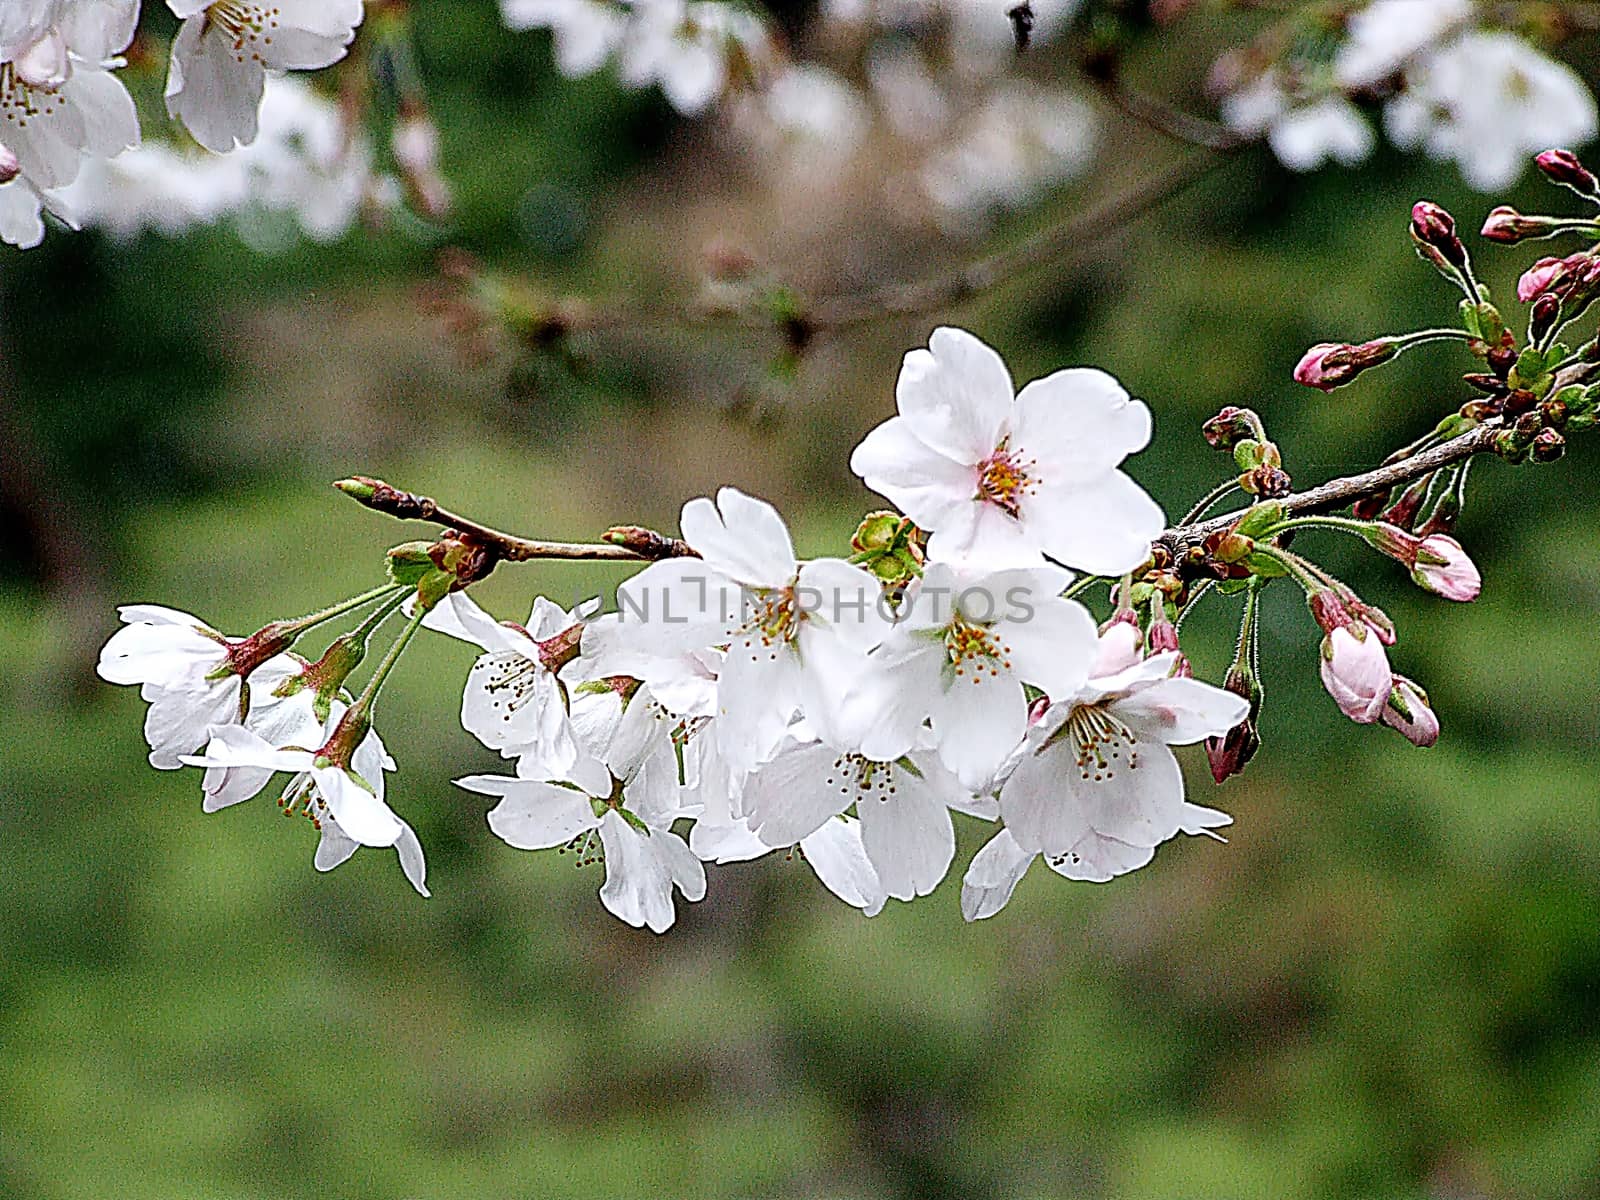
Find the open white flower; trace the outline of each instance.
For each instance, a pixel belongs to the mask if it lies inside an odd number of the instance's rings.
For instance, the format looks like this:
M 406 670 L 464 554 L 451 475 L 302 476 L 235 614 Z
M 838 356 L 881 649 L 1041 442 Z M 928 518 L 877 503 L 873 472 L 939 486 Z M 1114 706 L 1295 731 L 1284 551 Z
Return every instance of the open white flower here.
M 798 563 L 787 528 L 775 509 L 732 488 L 722 488 L 714 504 L 704 497 L 685 504 L 681 520 L 683 536 L 702 558 L 673 558 L 654 563 L 618 588 L 618 609 L 609 660 L 630 673 L 629 648 L 646 670 L 649 662 L 727 645 L 717 681 L 716 732 L 728 762 L 742 773 L 769 756 L 800 708 L 827 735 L 842 696 L 863 671 L 866 651 L 880 640 L 888 624 L 878 581 L 863 569 L 832 557 Z
M 905 357 L 896 388 L 899 415 L 872 430 L 851 455 L 852 470 L 930 534 L 930 558 L 993 568 L 1040 565 L 1043 553 L 1064 564 L 1101 574 L 1116 574 L 1140 564 L 1164 524 L 1160 507 L 1118 468 L 1123 459 L 1149 442 L 1150 412 L 1109 375 L 1094 369 L 1067 369 L 1032 382 L 1015 395 L 1008 370 L 998 353 L 968 332 L 943 326 L 933 332 L 927 349 L 913 349 Z
M 1534 153 L 1549 147 L 1581 144 L 1593 138 L 1597 130 L 1597 103 L 1580 76 L 1568 66 L 1544 56 L 1519 37 L 1503 32 L 1471 32 L 1417 61 L 1406 73 L 1406 90 L 1388 103 L 1384 123 L 1391 139 L 1404 150 L 1422 146 L 1431 158 L 1456 160 L 1467 183 L 1481 192 L 1499 192 L 1516 181 Z
M 801 843 L 853 806 L 860 821 L 863 848 L 885 893 L 903 901 L 930 893 L 946 875 L 956 849 L 951 809 L 991 818 L 997 814 L 993 803 L 974 798 L 932 755 L 920 754 L 888 762 L 838 750 L 824 742 L 793 743 L 748 778 L 743 795 L 743 809 L 749 829 L 767 846 L 779 848 Z
M 603 858 L 606 876 L 599 895 L 604 906 L 627 924 L 662 933 L 674 923 L 673 888 L 692 902 L 705 897 L 704 866 L 670 826 L 677 817 L 689 815 L 679 784 L 671 737 L 672 721 L 642 688 L 625 705 L 617 693 L 585 695 L 574 701 L 573 722 L 585 752 L 567 779 L 539 778 L 536 764 L 524 759 L 516 776 L 477 775 L 455 781 L 466 790 L 501 798 L 487 816 L 491 831 L 515 848 L 532 850 L 566 846 L 584 863 Z
M 200 144 L 220 154 L 255 140 L 258 130 L 259 112 L 267 70 L 320 69 L 342 59 L 363 16 L 361 0 L 168 0 L 169 8 L 184 22 L 172 44 L 166 95 L 168 114 L 182 121 Z
M 1225 813 L 1187 803 L 1179 764 L 1169 747 L 1224 734 L 1248 714 L 1246 699 L 1193 679 L 1170 675 L 1178 655 L 1165 652 L 1117 671 L 1092 677 L 1076 695 L 1054 702 L 1038 724 L 1029 729 L 1024 746 L 999 793 L 1001 817 L 1019 849 L 1045 855 L 1053 869 L 1071 878 L 1104 881 L 1148 863 L 1158 845 L 1180 832 L 1196 833 L 1231 822 Z M 1114 648 L 1106 665 L 1116 667 Z
M 285 716 L 271 711 L 281 705 L 310 708 L 307 696 L 277 697 L 274 690 L 304 668 L 300 660 L 249 639 L 228 639 L 189 614 L 155 605 L 131 605 L 118 609 L 126 625 L 110 638 L 100 653 L 97 672 L 110 683 L 141 686 L 141 695 L 150 705 L 144 728 L 152 767 L 177 770 L 181 757 L 205 743 L 214 727 L 267 721 L 270 729 Z
M 577 759 L 578 751 L 558 671 L 578 655 L 579 643 L 592 603 L 568 612 L 542 596 L 535 600 L 526 626 L 497 622 L 463 592 L 452 593 L 425 615 L 423 626 L 478 645 L 485 651 L 471 667 L 464 691 L 461 718 L 463 727 L 505 758 L 531 757 L 551 777 L 563 776 Z
M 1059 598 L 1071 576 L 1060 568 L 1038 567 L 978 574 L 936 562 L 914 586 L 893 629 L 869 657 L 870 668 L 849 695 L 839 722 L 870 758 L 897 759 L 917 745 L 927 720 L 941 759 L 971 792 L 984 792 L 1026 731 L 1028 702 L 1023 683 L 1033 684 L 1055 699 L 1075 694 L 1087 680 L 1098 648 L 1093 618 L 1080 604 Z
M 84 153 L 107 158 L 139 144 L 139 128 L 133 100 L 111 70 L 123 64 L 118 56 L 132 39 L 138 13 L 138 0 L 88 0 L 43 12 L 51 23 L 18 22 L 17 32 L 34 35 L 31 42 L 14 47 L 10 56 L 0 55 L 0 139 L 16 157 L 22 178 L 41 191 L 68 185 L 78 174 Z
M 359 846 L 395 846 L 405 875 L 419 893 L 426 897 L 424 855 L 413 830 L 390 809 L 384 801 L 384 772 L 396 766 L 373 729 L 345 722 L 346 706 L 335 704 L 325 725 L 312 724 L 314 747 L 269 741 L 257 732 L 231 724 L 215 727 L 203 754 L 182 756 L 183 764 L 206 768 L 204 809 L 210 813 L 258 795 L 275 773 L 286 772 L 292 776 L 279 801 L 286 811 L 301 811 L 321 834 L 313 865 L 326 872 L 346 861 Z

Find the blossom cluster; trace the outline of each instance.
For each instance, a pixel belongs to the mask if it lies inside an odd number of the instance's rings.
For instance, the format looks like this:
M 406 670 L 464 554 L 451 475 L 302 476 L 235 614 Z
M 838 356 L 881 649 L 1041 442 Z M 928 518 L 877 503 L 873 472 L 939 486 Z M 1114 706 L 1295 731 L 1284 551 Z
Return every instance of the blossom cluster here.
M 1353 11 L 1328 37 L 1325 14 L 1296 15 L 1248 51 L 1230 53 L 1217 63 L 1212 79 L 1226 124 L 1243 135 L 1265 136 L 1277 157 L 1292 170 L 1311 170 L 1331 161 L 1349 166 L 1368 158 L 1374 148 L 1374 131 L 1356 100 L 1382 100 L 1382 125 L 1395 146 L 1456 163 L 1468 184 L 1484 193 L 1500 190 L 1517 180 L 1531 154 L 1547 145 L 1588 142 L 1598 130 L 1596 101 L 1581 77 L 1570 67 L 1544 54 L 1516 29 L 1484 27 L 1488 7 L 1469 0 L 1376 0 Z
M 100 658 L 105 679 L 142 687 L 153 766 L 200 766 L 208 812 L 258 795 L 275 771 L 292 775 L 279 804 L 310 817 L 321 833 L 316 865 L 331 868 L 361 845 L 392 846 L 419 891 L 425 871 L 414 833 L 383 801 L 388 757 L 371 724 L 376 691 L 411 632 L 426 627 L 479 647 L 462 700 L 462 725 L 515 768 L 459 780 L 466 790 L 495 797 L 489 828 L 518 849 L 566 848 L 581 861 L 605 860 L 601 901 L 624 921 L 662 931 L 674 921 L 673 890 L 693 901 L 706 892 L 705 865 L 795 850 L 833 893 L 867 913 L 932 892 L 953 864 L 956 812 L 999 824 L 962 888 L 969 919 L 995 913 L 1036 857 L 1067 878 L 1103 881 L 1148 863 L 1162 841 L 1226 825 L 1226 814 L 1188 802 L 1172 746 L 1223 736 L 1246 716 L 1247 699 L 1192 678 L 1180 653 L 1150 644 L 1127 613 L 1099 628 L 1085 606 L 1066 596 L 1074 568 L 1113 578 L 1145 563 L 1165 521 L 1161 509 L 1120 467 L 1151 435 L 1150 413 L 1107 373 L 1063 369 L 1016 391 L 1001 356 L 971 334 L 946 327 L 907 355 L 896 388 L 899 414 L 872 431 L 851 456 L 854 471 L 903 511 L 869 516 L 847 557 L 798 560 L 783 518 L 769 505 L 731 488 L 683 507 L 681 553 L 651 564 L 620 586 L 614 613 L 538 600 L 525 624 L 495 621 L 465 591 L 480 556 L 468 543 L 392 553 L 392 584 L 323 613 L 233 640 L 169 608 L 132 606 Z M 343 690 L 373 628 L 403 608 L 407 631 L 357 698 Z M 303 629 L 370 603 L 373 615 L 313 664 L 289 650 Z
M 905 357 L 895 387 L 897 414 L 870 432 L 851 454 L 851 470 L 895 508 L 866 516 L 844 556 L 799 560 L 786 524 L 773 506 L 730 487 L 684 505 L 678 538 L 620 526 L 605 548 L 653 561 L 619 586 L 613 611 L 538 598 L 524 624 L 494 619 L 468 593 L 507 553 L 503 536 L 462 521 L 437 541 L 392 548 L 386 584 L 320 612 L 233 639 L 174 609 L 133 605 L 100 656 L 102 677 L 142 688 L 153 766 L 201 768 L 208 812 L 257 796 L 278 772 L 291 776 L 278 801 L 320 831 L 316 866 L 329 870 L 362 846 L 394 847 L 412 885 L 424 892 L 425 860 L 414 832 L 385 802 L 384 772 L 394 767 L 373 726 L 375 699 L 412 636 L 426 628 L 477 647 L 460 706 L 463 727 L 511 766 L 457 780 L 465 791 L 494 798 L 488 827 L 513 848 L 570 852 L 580 865 L 604 861 L 600 900 L 623 921 L 660 932 L 707 889 L 706 867 L 779 852 L 808 861 L 825 887 L 866 914 L 934 892 L 955 863 L 957 813 L 993 827 L 964 873 L 960 906 L 969 920 L 998 913 L 1036 858 L 1066 879 L 1106 881 L 1143 866 L 1176 834 L 1217 834 L 1229 814 L 1189 801 L 1174 747 L 1201 742 L 1217 783 L 1242 769 L 1260 744 L 1256 595 L 1276 578 L 1297 582 L 1322 633 L 1321 681 L 1344 715 L 1431 746 L 1440 728 L 1422 687 L 1391 669 L 1392 622 L 1287 540 L 1309 526 L 1350 532 L 1404 565 L 1418 585 L 1452 601 L 1475 599 L 1479 572 L 1450 532 L 1465 484 L 1464 463 L 1418 475 L 1392 502 L 1383 482 L 1362 493 L 1351 517 L 1290 509 L 1282 455 L 1253 411 L 1226 407 L 1202 431 L 1241 472 L 1208 501 L 1240 490 L 1251 502 L 1235 514 L 1167 531 L 1163 510 L 1122 468 L 1151 438 L 1150 410 L 1100 369 L 1062 369 L 1017 389 L 1001 356 L 971 333 L 943 327 Z M 1498 398 L 1446 419 L 1438 439 L 1484 423 L 1508 458 L 1525 453 L 1521 394 L 1555 387 L 1533 373 L 1562 359 L 1546 342 L 1518 353 L 1479 290 L 1461 336 L 1507 381 L 1479 388 Z M 1241 639 L 1221 687 L 1199 680 L 1179 645 L 1177 622 L 1211 591 L 1244 597 Z M 1417 249 L 1464 287 L 1478 288 L 1448 214 L 1423 201 L 1411 218 Z M 1359 346 L 1317 346 L 1296 369 L 1300 381 L 1330 388 L 1399 352 L 1382 339 Z M 446 521 L 435 505 L 376 481 L 353 477 L 339 488 L 381 512 Z M 345 687 L 377 628 L 402 615 L 406 625 L 358 695 Z M 367 616 L 312 663 L 291 648 L 313 626 L 366 609 Z M 1566 389 L 1533 414 L 1576 430 L 1599 397 Z M 1110 587 L 1115 610 L 1099 623 L 1078 597 L 1096 583 Z M 1545 168 L 1600 193 L 1569 155 Z

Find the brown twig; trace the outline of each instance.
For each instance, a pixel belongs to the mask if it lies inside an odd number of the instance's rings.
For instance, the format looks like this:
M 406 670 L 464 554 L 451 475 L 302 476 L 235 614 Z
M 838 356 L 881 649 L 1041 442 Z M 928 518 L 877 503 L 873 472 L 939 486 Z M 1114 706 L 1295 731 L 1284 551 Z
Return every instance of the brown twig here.
M 600 543 L 576 543 L 527 538 L 502 532 L 445 509 L 430 498 L 402 491 L 378 480 L 355 476 L 334 485 L 371 509 L 402 519 L 423 520 L 450 529 L 483 546 L 505 561 L 556 560 L 652 561 L 673 557 L 697 557 L 697 552 L 683 541 L 638 526 L 617 526 L 607 530 Z M 1493 438 L 1503 426 L 1492 422 L 1400 461 L 1360 474 L 1338 478 L 1280 500 L 1286 516 L 1327 511 L 1343 507 L 1362 497 L 1385 492 L 1441 468 L 1491 450 Z M 1232 526 L 1242 514 L 1237 511 L 1166 530 L 1158 540 L 1176 553 Z
M 1085 73 L 1103 97 L 1119 110 L 1154 131 L 1172 140 L 1219 154 L 1230 154 L 1259 139 L 1239 134 L 1218 123 L 1184 111 L 1160 99 L 1127 87 L 1116 73 L 1089 70 Z
M 886 287 L 813 305 L 804 315 L 813 331 L 831 331 L 952 307 L 1008 279 L 1093 244 L 1114 233 L 1213 172 L 1227 159 L 1211 150 L 1184 157 L 1098 205 L 1033 234 L 1013 246 L 930 278 Z
M 673 557 L 698 557 L 697 553 L 683 541 L 636 526 L 618 526 L 607 530 L 601 543 L 579 543 L 533 539 L 509 534 L 447 510 L 431 498 L 397 489 L 381 480 L 359 475 L 335 482 L 335 487 L 369 508 L 400 519 L 427 521 L 455 532 L 491 552 L 499 560 L 514 562 L 542 559 L 567 560 L 651 561 Z
M 1491 422 L 1397 462 L 1355 475 L 1337 478 L 1280 500 L 1286 516 L 1325 512 L 1346 506 L 1361 498 L 1386 493 L 1396 487 L 1480 453 L 1491 452 L 1493 439 L 1503 428 L 1498 422 Z M 1178 526 L 1165 531 L 1158 540 L 1176 552 L 1201 543 L 1214 534 L 1226 531 L 1238 521 L 1243 512 L 1235 511 L 1191 524 Z

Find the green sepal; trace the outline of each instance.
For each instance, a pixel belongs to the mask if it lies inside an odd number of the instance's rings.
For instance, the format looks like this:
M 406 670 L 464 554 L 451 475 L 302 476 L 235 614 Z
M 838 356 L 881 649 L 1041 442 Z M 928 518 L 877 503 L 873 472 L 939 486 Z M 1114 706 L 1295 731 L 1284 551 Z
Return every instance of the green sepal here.
M 1279 558 L 1265 553 L 1257 552 L 1251 554 L 1244 559 L 1242 564 L 1256 576 L 1267 579 L 1285 577 L 1289 572 Z
M 1267 501 L 1251 506 L 1234 526 L 1234 532 L 1253 539 L 1265 536 L 1286 517 L 1284 507 L 1279 501 Z

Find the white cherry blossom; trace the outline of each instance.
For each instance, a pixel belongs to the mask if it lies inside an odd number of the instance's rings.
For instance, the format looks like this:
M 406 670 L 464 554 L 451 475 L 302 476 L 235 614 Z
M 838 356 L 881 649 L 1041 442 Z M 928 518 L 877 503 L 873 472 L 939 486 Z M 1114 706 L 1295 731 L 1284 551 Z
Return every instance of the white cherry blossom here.
M 36 189 L 46 190 L 67 185 L 78 175 L 84 153 L 107 158 L 139 143 L 139 128 L 133 100 L 112 71 L 123 64 L 119 56 L 132 39 L 138 13 L 138 0 L 88 0 L 49 10 L 50 24 L 19 23 L 18 27 L 36 35 L 30 44 L 19 45 L 10 56 L 0 55 L 0 140 L 16 157 L 22 177 Z
M 166 95 L 168 114 L 182 121 L 201 146 L 222 154 L 256 139 L 266 71 L 320 69 L 342 59 L 363 16 L 361 0 L 168 0 L 169 8 L 184 22 L 172 44 Z
M 1249 137 L 1265 136 L 1276 157 L 1289 169 L 1302 172 L 1317 169 L 1331 160 L 1343 166 L 1353 166 L 1370 156 L 1375 142 L 1372 127 L 1349 100 L 1335 91 L 1308 97 L 1296 97 L 1287 89 L 1282 72 L 1275 68 L 1267 70 L 1221 100 L 1221 119 L 1234 131 Z
M 246 639 L 227 639 L 190 614 L 155 605 L 132 605 L 118 609 L 125 624 L 102 648 L 97 668 L 99 676 L 111 683 L 141 686 L 141 695 L 150 705 L 144 728 L 152 767 L 177 770 L 181 757 L 205 743 L 214 727 L 268 719 L 268 710 L 280 704 L 306 705 L 304 698 L 274 696 L 274 690 L 304 667 L 293 655 L 248 652 Z
M 488 815 L 490 830 L 514 848 L 534 850 L 567 846 L 583 862 L 602 857 L 606 873 L 599 895 L 606 909 L 628 924 L 662 933 L 674 923 L 673 888 L 691 902 L 704 898 L 706 884 L 703 865 L 671 827 L 673 820 L 689 814 L 679 785 L 668 717 L 642 688 L 625 704 L 616 692 L 585 695 L 573 701 L 573 721 L 585 751 L 566 779 L 541 778 L 536 764 L 523 759 L 516 776 L 478 775 L 456 780 L 466 790 L 500 798 Z
M 463 592 L 448 596 L 425 615 L 423 626 L 472 643 L 485 650 L 468 673 L 461 711 L 461 724 L 487 747 L 507 758 L 531 757 L 554 778 L 570 770 L 579 753 L 568 712 L 566 695 L 557 672 L 576 656 L 584 622 L 596 605 L 584 605 L 569 613 L 542 596 L 536 599 L 526 625 L 497 622 Z
M 946 875 L 956 849 L 951 809 L 991 818 L 997 813 L 992 802 L 977 800 L 931 755 L 921 754 L 890 761 L 873 760 L 858 753 L 840 751 L 823 742 L 792 743 L 748 778 L 742 804 L 750 832 L 774 849 L 800 843 L 853 806 L 860 821 L 862 845 L 885 894 L 905 901 L 931 892 Z
M 1471 32 L 1421 58 L 1406 71 L 1404 91 L 1387 104 L 1384 123 L 1391 139 L 1402 149 L 1423 148 L 1431 158 L 1456 161 L 1467 183 L 1479 191 L 1497 192 L 1515 183 L 1533 154 L 1548 147 L 1583 144 L 1597 134 L 1597 102 L 1580 76 L 1569 66 L 1545 57 L 1522 39 L 1506 32 Z
M 870 669 L 849 694 L 838 722 L 869 757 L 886 760 L 906 754 L 918 743 L 926 720 L 941 759 L 971 792 L 985 791 L 1027 729 L 1028 700 L 1022 684 L 1030 683 L 1055 698 L 1074 695 L 1088 678 L 1098 646 L 1094 621 L 1081 604 L 1059 598 L 1071 576 L 1060 568 L 1040 567 L 978 573 L 935 562 L 911 588 L 894 628 L 869 657 Z
M 824 822 L 815 830 L 799 840 L 794 849 L 832 894 L 870 917 L 881 911 L 888 898 L 863 844 L 862 821 L 842 816 Z M 701 815 L 691 830 L 688 845 L 700 860 L 720 864 L 748 861 L 788 848 L 770 846 L 753 833 L 743 820 L 719 824 Z
M 414 832 L 384 802 L 384 773 L 395 766 L 375 731 L 368 728 L 354 749 L 339 744 L 349 732 L 342 727 L 347 708 L 336 703 L 325 725 L 315 723 L 287 736 L 305 736 L 312 746 L 271 741 L 252 730 L 233 725 L 217 726 L 203 754 L 183 756 L 182 763 L 205 768 L 205 811 L 210 812 L 250 799 L 261 791 L 275 773 L 286 772 L 292 776 L 279 801 L 286 811 L 300 810 L 321 834 L 313 863 L 318 871 L 328 871 L 348 860 L 359 846 L 395 847 L 406 878 L 421 895 L 426 896 L 424 854 Z
M 774 53 L 763 24 L 750 10 L 716 0 L 632 0 L 632 17 L 625 31 L 619 52 L 619 75 L 624 83 L 633 86 L 658 85 L 672 106 L 685 115 L 696 115 L 717 100 L 735 79 L 766 69 Z
M 1433 43 L 1463 26 L 1474 15 L 1472 0 L 1375 0 L 1350 16 L 1346 29 L 1346 36 L 1335 57 L 1332 71 L 1339 86 L 1345 89 L 1368 88 L 1387 79 Z
M 1247 700 L 1201 681 L 1171 675 L 1178 655 L 1168 652 L 1090 679 L 1076 695 L 1053 702 L 1039 723 L 1029 729 L 1022 750 L 999 793 L 1001 817 L 1019 848 L 1044 854 L 1052 867 L 1070 878 L 1103 881 L 1148 863 L 1158 845 L 1179 832 L 1195 833 L 1229 823 L 1227 814 L 1186 802 L 1182 774 L 1170 747 L 1224 734 L 1248 714 Z M 1102 668 L 1121 666 L 1122 643 L 1110 642 Z
M 896 388 L 899 415 L 872 430 L 851 455 L 852 470 L 930 534 L 929 557 L 991 568 L 1040 565 L 1045 554 L 1064 564 L 1101 574 L 1117 574 L 1141 563 L 1165 522 L 1159 506 L 1118 468 L 1123 459 L 1149 442 L 1150 412 L 1105 372 L 1083 368 L 1063 370 L 1030 383 L 1015 395 L 1008 370 L 998 353 L 968 332 L 943 326 L 933 332 L 927 349 L 911 350 L 905 357 Z
M 715 504 L 703 497 L 686 503 L 681 519 L 683 537 L 702 557 L 668 559 L 653 564 L 619 587 L 613 662 L 633 675 L 626 648 L 645 661 L 728 646 L 717 679 L 716 733 L 728 762 L 740 773 L 751 769 L 771 753 L 800 708 L 827 735 L 843 694 L 859 678 L 867 650 L 880 640 L 888 624 L 879 584 L 866 570 L 832 557 L 798 563 L 786 525 L 773 507 L 733 488 L 722 488 Z

